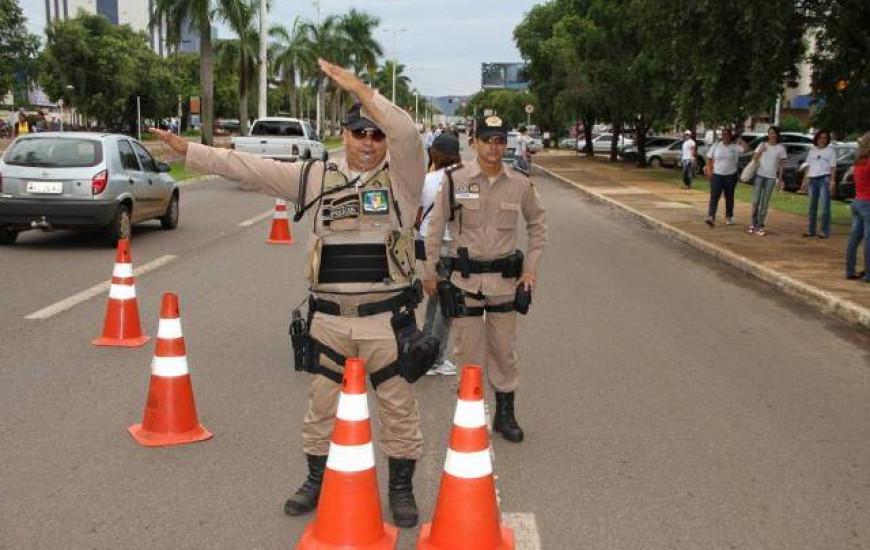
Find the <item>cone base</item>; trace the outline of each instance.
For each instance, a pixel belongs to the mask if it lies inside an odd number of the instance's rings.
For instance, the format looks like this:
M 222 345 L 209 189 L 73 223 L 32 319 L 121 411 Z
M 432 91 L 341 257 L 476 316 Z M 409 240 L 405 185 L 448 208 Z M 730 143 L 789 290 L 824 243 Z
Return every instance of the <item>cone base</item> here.
M 121 338 L 121 339 L 102 336 L 96 339 L 92 340 L 92 344 L 103 347 L 138 347 L 143 345 L 150 341 L 151 337 L 143 335 L 135 338 Z
M 145 430 L 141 424 L 136 424 L 129 427 L 128 431 L 131 435 L 140 445 L 148 447 L 153 447 L 177 445 L 207 440 L 212 438 L 213 434 L 200 425 L 193 429 L 187 432 L 175 434 L 169 434 L 157 433 Z
M 430 541 L 430 534 L 432 523 L 426 523 L 421 528 L 416 548 L 416 550 L 452 550 L 459 547 L 478 550 L 478 547 L 472 542 L 457 543 L 457 546 L 443 547 L 437 546 Z M 502 525 L 500 526 L 502 543 L 492 548 L 479 548 L 479 550 L 514 550 L 515 546 L 514 534 L 511 528 Z
M 271 238 L 264 241 L 269 244 L 290 245 L 294 244 L 294 241 L 291 239 L 287 240 L 275 239 L 271 239 Z
M 398 530 L 395 526 L 384 523 L 384 536 L 379 540 L 373 543 L 367 544 L 362 544 L 354 543 L 346 545 L 333 545 L 316 539 L 314 533 L 315 521 L 307 525 L 299 543 L 296 547 L 297 550 L 395 550 L 397 542 Z

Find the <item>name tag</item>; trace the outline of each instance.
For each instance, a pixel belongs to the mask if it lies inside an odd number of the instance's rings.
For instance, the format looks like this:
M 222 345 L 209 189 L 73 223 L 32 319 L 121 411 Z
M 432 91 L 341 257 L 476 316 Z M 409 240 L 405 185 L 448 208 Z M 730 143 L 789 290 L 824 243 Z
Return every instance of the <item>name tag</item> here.
M 468 185 L 460 185 L 456 187 L 455 194 L 456 199 L 479 199 L 480 193 L 480 186 L 476 183 L 472 183 Z

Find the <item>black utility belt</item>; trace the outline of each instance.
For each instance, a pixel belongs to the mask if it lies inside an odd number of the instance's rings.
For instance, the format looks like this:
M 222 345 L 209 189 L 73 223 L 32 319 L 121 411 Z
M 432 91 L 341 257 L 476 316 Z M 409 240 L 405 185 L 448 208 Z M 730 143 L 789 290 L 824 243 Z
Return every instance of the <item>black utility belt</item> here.
M 467 278 L 472 274 L 499 273 L 505 278 L 517 278 L 522 275 L 524 256 L 521 250 L 517 250 L 507 257 L 494 260 L 474 260 L 469 258 L 467 246 L 457 249 L 458 257 L 441 257 L 441 263 L 448 272 L 459 272 L 463 278 Z
M 309 296 L 309 307 L 311 311 L 333 316 L 352 317 L 366 317 L 388 312 L 394 312 L 403 308 L 414 309 L 422 300 L 422 288 L 418 280 L 413 285 L 404 289 L 396 296 L 383 300 L 359 305 L 342 307 L 340 303 L 329 300 L 316 298 L 313 296 Z
M 437 292 L 441 313 L 448 318 L 475 317 L 482 316 L 486 313 L 507 313 L 515 311 L 524 315 L 528 313 L 532 300 L 531 292 L 526 290 L 524 284 L 519 284 L 516 289 L 514 300 L 500 304 L 492 305 L 470 306 L 466 304 L 466 297 L 481 301 L 487 297 L 480 293 L 470 293 L 457 287 L 448 280 L 442 280 L 437 283 Z

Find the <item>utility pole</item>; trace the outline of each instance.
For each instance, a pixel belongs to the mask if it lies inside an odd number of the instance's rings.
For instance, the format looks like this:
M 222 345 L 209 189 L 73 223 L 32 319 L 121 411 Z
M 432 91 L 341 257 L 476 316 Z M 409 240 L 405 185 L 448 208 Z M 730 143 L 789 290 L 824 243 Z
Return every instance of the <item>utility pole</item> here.
M 415 92 L 415 108 L 414 113 L 415 123 L 419 122 L 418 118 L 419 104 L 419 93 L 416 89 Z
M 408 29 L 402 28 L 400 29 L 384 29 L 384 32 L 392 32 L 393 36 L 393 52 L 392 83 L 392 94 L 391 99 L 394 104 L 396 100 L 396 90 L 397 68 L 397 35 L 400 33 L 405 32 Z
M 259 91 L 258 118 L 265 118 L 267 116 L 267 94 L 268 90 L 267 75 L 267 14 L 267 0 L 260 0 L 260 5 L 259 52 L 260 63 L 259 74 Z

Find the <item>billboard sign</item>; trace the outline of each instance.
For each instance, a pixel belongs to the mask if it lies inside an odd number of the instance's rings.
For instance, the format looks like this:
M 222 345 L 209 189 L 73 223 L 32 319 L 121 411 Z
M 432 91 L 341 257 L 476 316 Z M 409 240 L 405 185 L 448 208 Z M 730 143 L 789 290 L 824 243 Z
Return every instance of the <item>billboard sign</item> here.
M 482 86 L 483 90 L 492 89 L 525 90 L 529 88 L 529 80 L 526 74 L 526 67 L 525 63 L 520 62 L 518 63 L 482 63 L 481 70 Z

